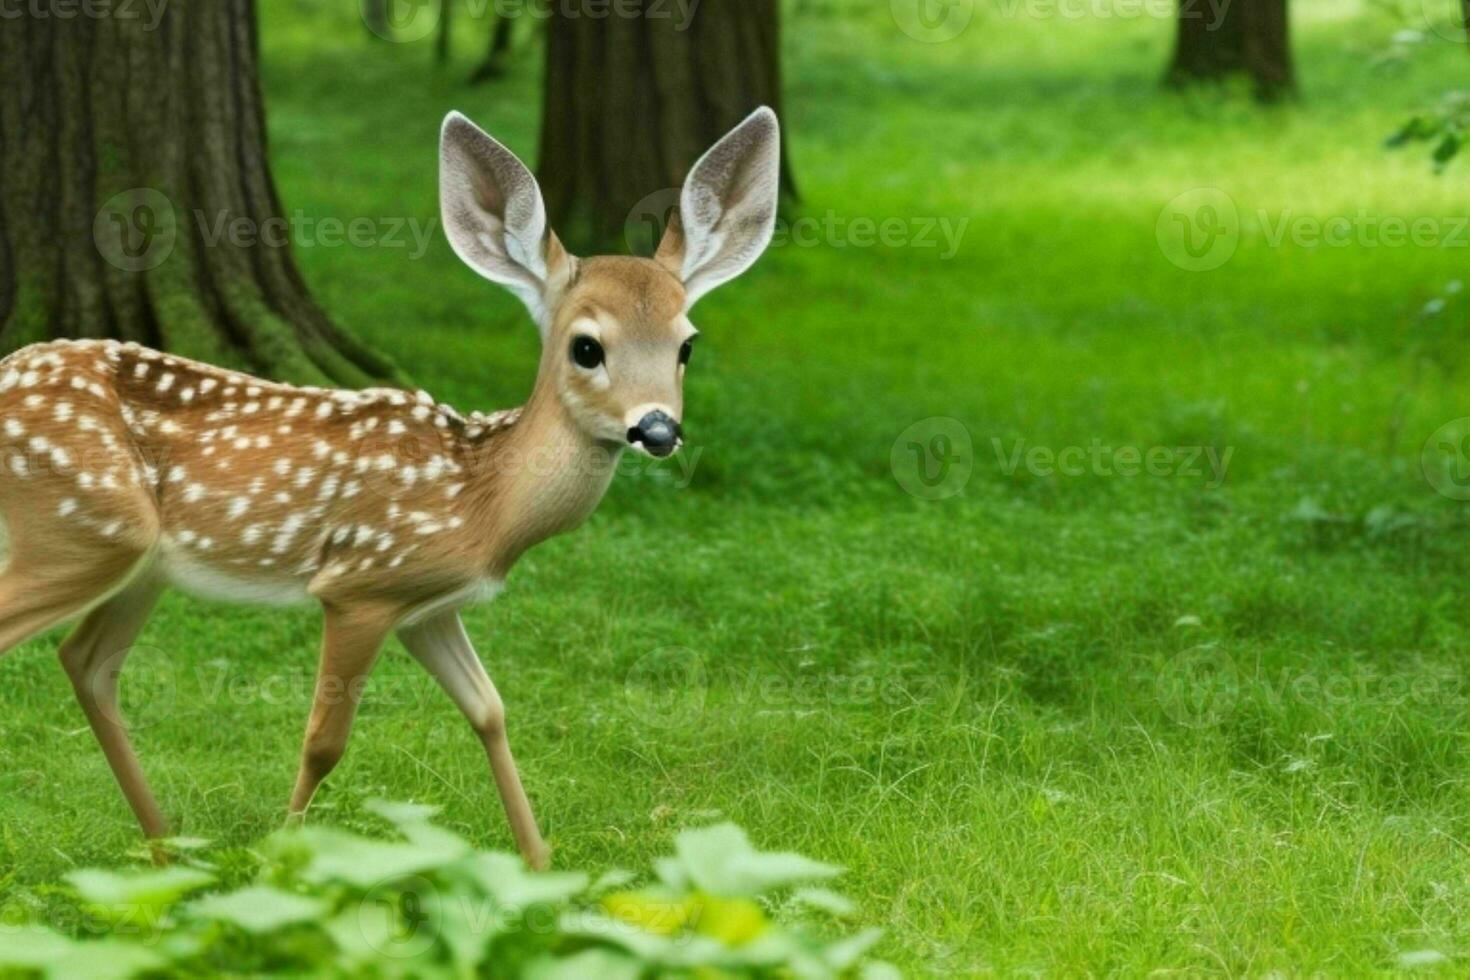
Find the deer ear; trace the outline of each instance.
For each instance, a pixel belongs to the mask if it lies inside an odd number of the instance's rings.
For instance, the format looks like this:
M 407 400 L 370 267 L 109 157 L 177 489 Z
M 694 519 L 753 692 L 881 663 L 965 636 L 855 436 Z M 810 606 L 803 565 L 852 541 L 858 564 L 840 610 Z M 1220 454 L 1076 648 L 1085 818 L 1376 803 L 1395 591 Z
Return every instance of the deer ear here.
M 440 193 L 442 222 L 452 248 L 463 261 L 482 276 L 506 287 L 523 301 L 540 325 L 548 307 L 548 294 L 571 260 L 547 225 L 544 202 L 534 176 L 513 153 L 457 111 L 447 114 L 441 130 Z
M 754 112 L 715 145 L 693 166 L 682 191 L 679 212 L 671 221 L 655 258 L 684 281 L 689 307 L 708 292 L 745 272 L 765 250 L 774 232 L 779 196 L 780 166 L 780 127 L 773 110 L 763 107 Z

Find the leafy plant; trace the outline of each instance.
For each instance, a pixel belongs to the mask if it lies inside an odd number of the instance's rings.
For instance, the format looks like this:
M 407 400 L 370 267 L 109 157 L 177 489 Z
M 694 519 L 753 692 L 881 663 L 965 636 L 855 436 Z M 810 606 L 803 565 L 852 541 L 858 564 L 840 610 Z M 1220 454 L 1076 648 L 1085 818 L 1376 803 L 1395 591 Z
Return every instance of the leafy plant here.
M 1387 147 L 1398 148 L 1414 143 L 1433 143 L 1432 158 L 1436 171 L 1443 171 L 1460 152 L 1470 129 L 1470 91 L 1456 90 L 1447 93 L 1435 107 L 1410 119 L 1402 128 L 1387 140 Z
M 513 855 L 475 850 L 461 837 L 432 822 L 433 808 L 380 801 L 371 808 L 398 830 L 394 838 L 378 839 L 324 826 L 282 831 L 262 842 L 256 880 L 233 890 L 218 889 L 216 871 L 190 846 L 179 864 L 158 870 L 81 870 L 65 876 L 83 925 L 68 935 L 38 923 L 0 926 L 0 976 L 123 978 L 200 976 L 221 973 L 454 978 L 490 976 L 540 980 L 793 977 L 797 978 L 894 977 L 898 971 L 866 956 L 880 934 L 872 928 L 835 941 L 821 936 L 808 917 L 843 918 L 852 912 L 848 900 L 815 884 L 836 876 L 841 870 L 792 853 L 760 853 L 737 826 L 726 824 L 682 832 L 676 839 L 675 854 L 656 861 L 654 878 L 640 885 L 635 874 L 615 870 L 595 879 L 577 872 L 531 873 Z M 778 904 L 783 913 L 784 926 L 771 917 Z

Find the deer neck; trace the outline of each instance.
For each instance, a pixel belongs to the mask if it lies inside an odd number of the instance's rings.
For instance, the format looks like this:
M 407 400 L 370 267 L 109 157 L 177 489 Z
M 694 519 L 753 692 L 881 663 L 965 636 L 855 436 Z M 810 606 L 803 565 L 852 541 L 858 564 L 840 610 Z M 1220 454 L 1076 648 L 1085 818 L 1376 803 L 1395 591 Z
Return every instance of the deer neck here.
M 592 514 L 608 489 L 624 449 L 592 439 L 575 422 L 550 384 L 539 381 L 518 422 L 483 450 L 474 478 L 465 495 L 473 526 L 489 527 L 488 574 L 502 578 L 525 551 L 549 538 L 577 527 Z

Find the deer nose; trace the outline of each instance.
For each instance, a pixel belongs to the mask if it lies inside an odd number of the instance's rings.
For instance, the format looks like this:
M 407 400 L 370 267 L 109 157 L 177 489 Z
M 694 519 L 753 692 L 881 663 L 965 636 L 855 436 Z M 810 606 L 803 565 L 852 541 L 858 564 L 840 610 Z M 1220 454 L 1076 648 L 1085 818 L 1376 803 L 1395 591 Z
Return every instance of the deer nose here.
M 656 410 L 645 415 L 635 427 L 628 429 L 627 438 L 630 444 L 640 444 L 653 456 L 662 458 L 670 455 L 678 447 L 682 433 L 680 424 L 664 412 Z

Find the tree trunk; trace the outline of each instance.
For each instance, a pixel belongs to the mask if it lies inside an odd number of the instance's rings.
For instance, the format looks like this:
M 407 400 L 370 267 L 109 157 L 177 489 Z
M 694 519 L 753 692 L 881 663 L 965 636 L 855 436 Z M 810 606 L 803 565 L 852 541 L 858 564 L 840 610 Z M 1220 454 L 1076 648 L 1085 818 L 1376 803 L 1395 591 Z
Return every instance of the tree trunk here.
M 622 238 L 636 207 L 658 191 L 668 198 L 703 152 L 754 109 L 764 104 L 782 111 L 778 0 L 711 0 L 694 6 L 686 24 L 679 4 L 638 0 L 639 16 L 608 16 L 599 0 L 565 0 L 549 22 L 539 176 L 553 224 L 574 246 L 601 244 Z M 796 194 L 788 160 L 783 157 L 783 186 L 788 194 Z
M 1257 96 L 1269 102 L 1288 96 L 1296 90 L 1290 45 L 1287 0 L 1180 0 L 1176 49 L 1167 77 L 1168 83 L 1179 86 L 1199 81 L 1217 81 L 1236 75 L 1248 77 L 1254 82 Z
M 472 85 L 504 76 L 504 63 L 510 52 L 515 20 L 510 15 L 502 14 L 496 18 L 485 58 L 470 75 L 467 82 Z
M 440 0 L 440 13 L 435 48 L 435 64 L 444 65 L 448 63 L 451 53 L 452 4 L 452 0 Z
M 267 159 L 254 0 L 164 4 L 157 24 L 150 5 L 138 4 L 132 17 L 120 5 L 111 17 L 20 16 L 0 29 L 0 352 L 56 336 L 124 338 L 283 379 L 363 384 L 396 375 L 392 365 L 337 329 L 313 301 L 296 266 Z
M 387 39 L 391 37 L 388 19 L 387 4 L 390 0 L 361 0 L 361 10 L 364 23 L 371 35 L 380 39 Z

